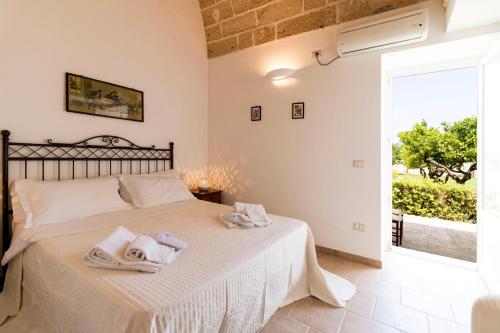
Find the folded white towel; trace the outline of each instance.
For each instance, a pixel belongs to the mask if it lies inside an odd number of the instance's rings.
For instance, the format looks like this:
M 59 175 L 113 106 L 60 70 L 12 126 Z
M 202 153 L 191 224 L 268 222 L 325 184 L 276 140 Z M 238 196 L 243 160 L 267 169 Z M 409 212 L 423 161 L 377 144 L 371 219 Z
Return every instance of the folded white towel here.
M 128 260 L 123 256 L 130 243 L 137 238 L 137 235 L 122 227 L 118 227 L 109 236 L 94 247 L 90 251 L 84 258 L 84 262 L 89 266 L 93 267 L 122 270 L 134 270 L 148 272 L 158 272 L 162 268 L 160 264 L 145 261 L 137 262 Z
M 265 227 L 273 224 L 266 214 L 265 218 L 255 219 L 257 218 L 251 218 L 247 215 L 243 213 L 234 211 L 236 212 L 224 213 L 220 213 L 219 217 L 225 224 L 228 228 L 246 228 L 261 227 Z
M 252 204 L 237 202 L 235 202 L 233 206 L 236 213 L 240 213 L 246 215 L 250 220 L 257 221 L 268 221 L 270 220 L 267 216 L 264 206 L 260 204 Z
M 125 253 L 125 258 L 131 261 L 137 262 L 141 262 L 145 261 L 160 264 L 168 264 L 172 262 L 175 257 L 175 250 L 174 248 L 158 244 L 154 239 L 149 236 L 145 235 L 141 235 L 130 242 L 127 249 Z
M 188 243 L 185 241 L 175 238 L 173 235 L 166 231 L 162 231 L 164 232 L 149 233 L 146 235 L 154 239 L 157 243 L 165 245 L 171 247 L 175 248 L 176 251 L 180 251 L 188 247 Z

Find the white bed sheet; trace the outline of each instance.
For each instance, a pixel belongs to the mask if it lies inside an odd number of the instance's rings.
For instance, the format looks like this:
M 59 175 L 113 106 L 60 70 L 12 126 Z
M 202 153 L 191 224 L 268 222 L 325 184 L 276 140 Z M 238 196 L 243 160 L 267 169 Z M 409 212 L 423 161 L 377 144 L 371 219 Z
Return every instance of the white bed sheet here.
M 12 315 L 20 277 L 19 267 L 23 268 L 22 306 L 20 312 L 34 330 L 45 332 L 255 332 L 264 325 L 277 308 L 311 294 L 335 306 L 343 306 L 356 290 L 348 281 L 325 272 L 318 266 L 311 232 L 304 222 L 293 219 L 273 216 L 274 225 L 265 228 L 243 229 L 229 229 L 218 220 L 219 213 L 230 211 L 230 207 L 194 200 L 152 208 L 105 214 L 75 222 L 69 234 L 57 235 L 61 231 L 44 230 L 42 235 L 31 235 L 36 241 L 10 262 L 8 283 L 11 294 L 2 294 L 1 306 L 9 301 Z M 89 248 L 108 235 L 118 225 L 122 225 L 134 232 L 141 233 L 167 230 L 179 238 L 189 242 L 189 247 L 180 254 L 175 262 L 159 273 L 155 274 L 97 269 L 85 266 L 81 257 Z M 15 321 L 19 316 L 8 319 Z

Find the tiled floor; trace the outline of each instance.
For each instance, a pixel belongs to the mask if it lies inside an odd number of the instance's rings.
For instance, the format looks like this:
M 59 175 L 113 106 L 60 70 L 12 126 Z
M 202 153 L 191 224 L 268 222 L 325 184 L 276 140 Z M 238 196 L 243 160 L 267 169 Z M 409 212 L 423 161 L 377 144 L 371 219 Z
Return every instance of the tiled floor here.
M 477 250 L 476 239 L 476 233 L 472 232 L 442 228 L 406 222 L 404 223 L 402 247 L 410 249 L 424 252 L 468 261 L 472 262 L 476 262 L 476 254 Z
M 264 328 L 261 333 L 387 333 L 393 332 L 424 333 L 461 333 L 470 331 L 470 312 L 473 301 L 478 297 L 489 292 L 477 272 L 436 263 L 389 252 L 384 260 L 384 269 L 378 269 L 329 255 L 319 253 L 318 258 L 321 266 L 330 271 L 346 278 L 357 286 L 357 293 L 345 308 L 334 308 L 312 297 L 301 300 L 278 310 Z

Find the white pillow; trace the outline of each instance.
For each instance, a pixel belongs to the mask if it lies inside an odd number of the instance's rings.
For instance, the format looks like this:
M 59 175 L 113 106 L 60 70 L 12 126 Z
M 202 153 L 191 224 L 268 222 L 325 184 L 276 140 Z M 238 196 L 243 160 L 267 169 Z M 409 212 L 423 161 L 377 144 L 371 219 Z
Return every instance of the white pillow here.
M 58 181 L 42 181 L 20 180 L 15 182 L 11 192 L 14 214 L 14 223 L 19 224 L 25 223 L 25 227 L 31 227 L 54 223 L 61 223 L 94 215 L 125 209 L 131 209 L 130 205 L 122 200 L 118 192 L 119 184 L 117 178 L 96 178 L 94 179 L 85 179 Z
M 170 177 L 151 177 L 124 176 L 120 177 L 120 181 L 131 196 L 132 202 L 135 206 L 142 208 L 156 206 L 162 204 L 170 203 L 193 199 L 194 197 L 182 180 Z
M 147 174 L 126 174 L 128 175 L 123 174 L 120 176 L 127 177 L 147 177 L 168 178 L 176 178 L 180 179 L 178 174 L 175 170 L 169 169 L 168 170 Z M 132 197 L 130 193 L 128 192 L 126 187 L 124 186 L 122 182 L 120 182 L 119 191 L 120 194 L 123 200 L 129 203 L 133 203 Z

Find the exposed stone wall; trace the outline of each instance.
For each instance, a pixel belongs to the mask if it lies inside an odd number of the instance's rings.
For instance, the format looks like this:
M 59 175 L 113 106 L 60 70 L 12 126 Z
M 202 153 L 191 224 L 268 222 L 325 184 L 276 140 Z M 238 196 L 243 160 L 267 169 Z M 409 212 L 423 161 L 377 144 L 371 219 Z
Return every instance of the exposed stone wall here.
M 283 38 L 372 15 L 386 11 L 414 4 L 425 0 L 199 0 L 206 32 L 208 57 L 212 58 Z

